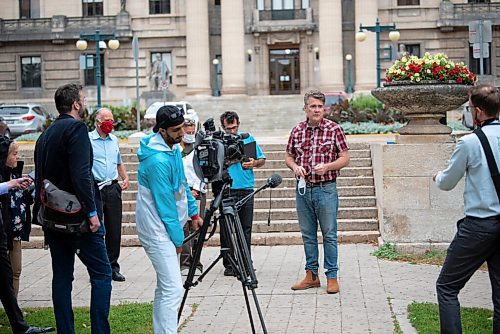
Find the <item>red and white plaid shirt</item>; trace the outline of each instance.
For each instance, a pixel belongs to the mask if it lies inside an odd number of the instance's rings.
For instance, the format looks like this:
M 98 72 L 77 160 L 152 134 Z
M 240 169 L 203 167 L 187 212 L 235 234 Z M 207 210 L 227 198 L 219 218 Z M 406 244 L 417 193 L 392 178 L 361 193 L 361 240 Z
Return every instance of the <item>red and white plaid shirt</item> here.
M 286 151 L 289 155 L 294 156 L 295 162 L 307 171 L 306 181 L 313 183 L 329 181 L 335 181 L 340 171 L 329 171 L 323 175 L 319 175 L 314 172 L 314 166 L 321 163 L 330 163 L 334 161 L 338 158 L 338 154 L 349 149 L 343 129 L 340 125 L 324 118 L 319 125 L 314 127 L 309 126 L 306 121 L 301 122 L 292 129 L 287 146 Z

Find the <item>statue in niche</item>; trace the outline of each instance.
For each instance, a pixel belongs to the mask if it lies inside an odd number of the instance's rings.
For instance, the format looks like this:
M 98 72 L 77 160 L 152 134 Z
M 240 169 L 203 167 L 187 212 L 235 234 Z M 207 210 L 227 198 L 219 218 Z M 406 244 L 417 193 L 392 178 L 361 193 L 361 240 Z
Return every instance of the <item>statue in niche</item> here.
M 162 77 L 162 68 L 164 65 L 165 73 L 165 80 L 168 80 L 170 72 L 168 66 L 162 61 L 160 53 L 156 53 L 155 57 L 155 61 L 152 63 L 150 75 L 151 87 L 153 91 L 158 91 L 160 87 L 160 82 L 163 78 Z

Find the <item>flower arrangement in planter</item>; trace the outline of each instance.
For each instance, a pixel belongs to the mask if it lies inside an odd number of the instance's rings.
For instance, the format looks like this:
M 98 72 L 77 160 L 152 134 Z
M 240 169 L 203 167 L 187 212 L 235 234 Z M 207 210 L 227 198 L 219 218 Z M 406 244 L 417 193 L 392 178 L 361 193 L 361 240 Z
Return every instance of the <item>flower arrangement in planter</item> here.
M 423 83 L 431 81 L 436 81 L 444 83 L 454 83 L 468 85 L 472 85 L 476 82 L 477 78 L 475 74 L 471 72 L 463 62 L 455 63 L 451 60 L 444 53 L 439 53 L 432 55 L 427 51 L 422 58 L 410 55 L 405 55 L 394 63 L 386 72 L 386 82 L 390 85 L 398 82 L 407 83 Z

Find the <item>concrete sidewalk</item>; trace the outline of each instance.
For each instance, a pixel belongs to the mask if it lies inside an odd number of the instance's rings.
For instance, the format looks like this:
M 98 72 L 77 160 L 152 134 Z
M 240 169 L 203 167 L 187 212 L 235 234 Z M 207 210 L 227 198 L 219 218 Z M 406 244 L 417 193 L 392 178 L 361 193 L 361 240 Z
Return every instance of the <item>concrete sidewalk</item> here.
M 366 244 L 341 244 L 339 248 L 339 276 L 341 292 L 336 295 L 325 294 L 326 280 L 321 270 L 322 288 L 294 292 L 289 287 L 303 276 L 305 259 L 302 246 L 253 246 L 252 254 L 260 286 L 255 290 L 262 310 L 269 333 L 392 333 L 394 318 L 398 321 L 404 333 L 415 333 L 407 318 L 406 306 L 413 301 L 436 302 L 435 283 L 440 267 L 430 265 L 418 265 L 380 260 L 370 254 L 376 247 Z M 222 264 L 218 263 L 199 285 L 190 290 L 183 316 L 184 326 L 180 333 L 251 333 L 240 282 L 233 277 L 224 277 Z M 128 281 L 121 283 L 113 282 L 112 304 L 125 302 L 149 302 L 153 300 L 156 277 L 150 262 L 142 248 L 122 247 L 121 268 Z M 21 307 L 40 306 L 51 306 L 51 269 L 49 252 L 38 249 L 28 249 L 24 251 L 24 267 L 21 280 L 21 289 L 19 297 Z M 490 297 L 491 291 L 487 272 L 477 272 L 460 295 L 462 306 L 492 308 Z M 75 306 L 89 306 L 90 286 L 85 267 L 77 259 L 73 296 Z M 219 248 L 208 247 L 203 250 L 202 262 L 206 267 L 218 256 Z M 258 332 L 262 332 L 255 309 L 253 315 Z M 252 295 L 249 290 L 250 304 L 254 305 Z

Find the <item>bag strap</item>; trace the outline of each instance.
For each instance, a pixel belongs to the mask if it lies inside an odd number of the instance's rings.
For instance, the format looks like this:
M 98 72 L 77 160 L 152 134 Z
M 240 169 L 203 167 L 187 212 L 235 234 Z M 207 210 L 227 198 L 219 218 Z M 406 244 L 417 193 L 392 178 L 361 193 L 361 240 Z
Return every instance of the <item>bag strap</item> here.
M 488 140 L 481 128 L 477 128 L 474 132 L 478 137 L 480 141 L 486 156 L 487 161 L 491 176 L 493 180 L 499 201 L 500 199 L 500 176 L 496 162 L 494 158 L 492 150 Z

